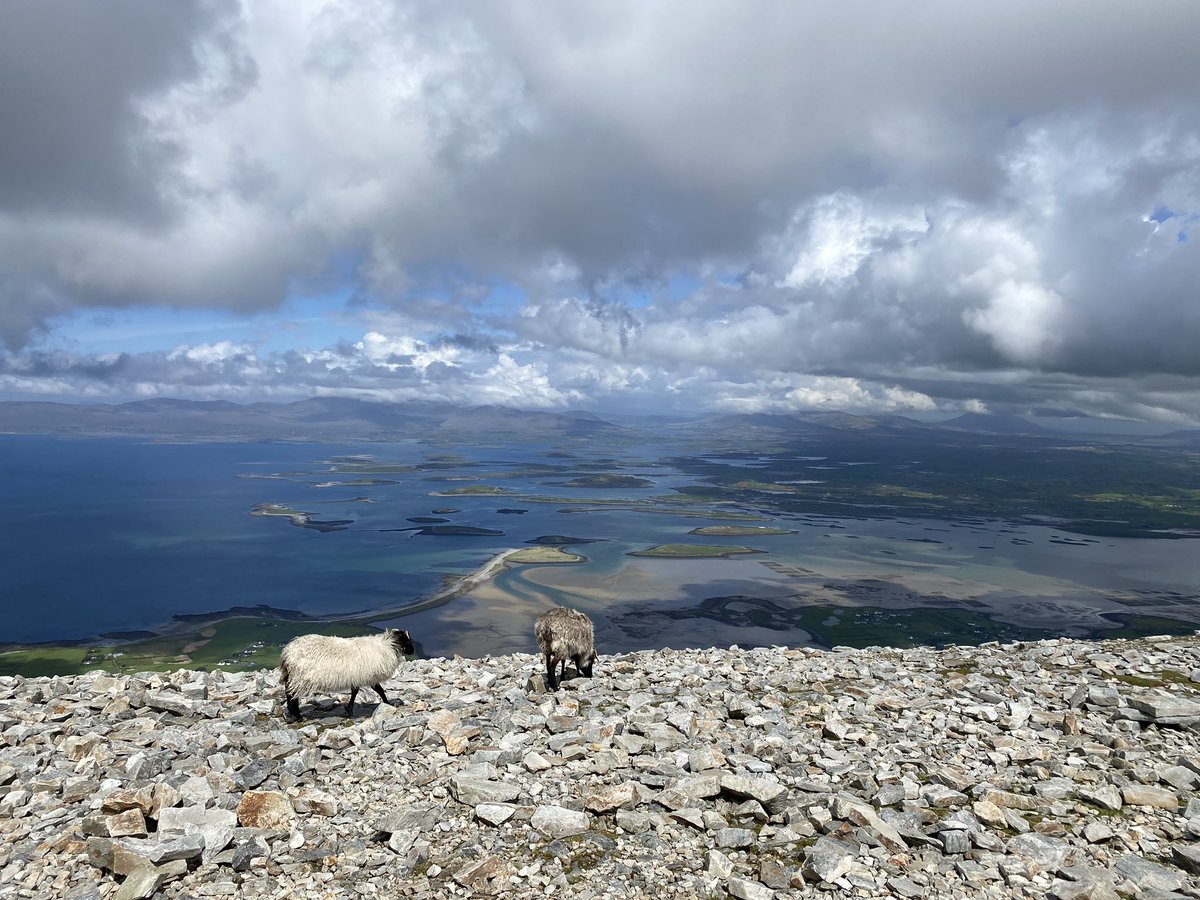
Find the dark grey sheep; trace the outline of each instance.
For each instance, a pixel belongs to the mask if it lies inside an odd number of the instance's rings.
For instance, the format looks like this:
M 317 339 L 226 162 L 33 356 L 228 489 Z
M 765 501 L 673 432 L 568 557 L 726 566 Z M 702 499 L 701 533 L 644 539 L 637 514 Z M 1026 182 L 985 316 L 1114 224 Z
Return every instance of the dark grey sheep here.
M 593 624 L 586 614 L 566 607 L 556 607 L 542 614 L 535 623 L 535 636 L 545 660 L 548 686 L 551 690 L 556 690 L 566 670 L 566 661 L 570 659 L 579 673 L 590 678 L 593 674 L 593 665 L 598 657 L 594 648 Z M 561 677 L 555 672 L 561 663 Z

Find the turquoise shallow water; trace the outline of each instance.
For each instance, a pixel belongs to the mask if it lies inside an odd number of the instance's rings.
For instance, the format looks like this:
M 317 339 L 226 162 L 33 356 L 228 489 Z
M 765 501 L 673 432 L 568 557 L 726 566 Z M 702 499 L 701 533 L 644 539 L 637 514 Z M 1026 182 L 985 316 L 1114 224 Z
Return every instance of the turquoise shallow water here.
M 956 592 L 985 599 L 992 612 L 1037 618 L 1039 610 L 1019 603 L 1046 600 L 1107 608 L 1112 595 L 1165 597 L 1180 610 L 1194 611 L 1200 573 L 1193 541 L 1073 538 L 1051 528 L 998 522 L 952 522 L 892 519 L 776 518 L 773 524 L 796 529 L 796 534 L 742 538 L 689 536 L 706 519 L 581 504 L 535 503 L 512 496 L 430 496 L 434 493 L 479 482 L 533 495 L 593 500 L 662 497 L 693 479 L 655 461 L 670 454 L 661 448 L 627 449 L 622 471 L 652 479 L 652 487 L 625 489 L 569 488 L 554 484 L 581 474 L 532 471 L 530 464 L 587 467 L 586 453 L 571 461 L 537 448 L 434 448 L 418 443 L 156 443 L 133 439 L 0 436 L 0 563 L 4 610 L 0 642 L 54 641 L 161 627 L 174 616 L 264 604 L 319 615 L 395 609 L 438 589 L 446 576 L 470 573 L 495 554 L 539 535 L 560 533 L 599 541 L 573 547 L 590 561 L 570 569 L 570 579 L 530 579 L 527 568 L 503 573 L 496 582 L 509 596 L 489 601 L 469 596 L 411 618 L 425 653 L 444 654 L 529 649 L 528 622 L 550 602 L 569 602 L 591 610 L 612 651 L 654 644 L 654 630 L 623 631 L 612 623 L 656 606 L 677 608 L 716 595 L 754 592 L 761 580 L 765 596 L 837 593 L 848 602 L 866 602 L 845 586 L 873 578 L 907 585 L 918 593 Z M 753 544 L 767 553 L 747 561 L 634 562 L 625 553 L 659 543 Z M 585 585 L 621 578 L 631 565 L 645 565 L 659 581 L 639 594 L 600 600 Z M 429 536 L 401 530 L 441 507 L 450 524 L 503 531 L 503 535 Z M 438 465 L 421 472 L 362 474 L 330 471 L 334 460 L 367 454 L 379 463 Z M 327 532 L 292 526 L 286 518 L 249 515 L 261 503 L 279 504 L 345 526 Z M 689 624 L 696 642 L 762 642 L 764 634 L 708 621 Z M 789 583 L 760 563 L 807 567 L 821 576 Z M 773 643 L 804 643 L 808 635 L 783 631 L 768 635 Z M 377 478 L 393 483 L 338 484 L 357 478 Z M 436 460 L 451 451 L 459 460 Z

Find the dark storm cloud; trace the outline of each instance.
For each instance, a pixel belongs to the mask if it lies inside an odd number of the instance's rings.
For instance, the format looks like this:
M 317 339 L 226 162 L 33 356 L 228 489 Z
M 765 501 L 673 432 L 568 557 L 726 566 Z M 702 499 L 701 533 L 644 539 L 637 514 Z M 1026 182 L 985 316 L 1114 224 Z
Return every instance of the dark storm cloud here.
M 328 289 L 334 271 L 352 279 L 350 312 L 388 306 L 396 315 L 357 345 L 307 349 L 286 364 L 363 391 L 416 371 L 427 386 L 460 379 L 538 404 L 622 394 L 764 406 L 850 401 L 883 406 L 1022 403 L 1199 417 L 1200 331 L 1198 220 L 1200 205 L 1199 5 L 1187 0 L 1138 5 L 1113 2 L 750 4 L 692 3 L 400 3 L 368 0 L 319 6 L 121 3 L 0 5 L 0 340 L 14 352 L 75 308 L 161 304 L 252 311 L 276 306 L 290 291 Z M 163 363 L 274 389 L 271 372 L 212 353 L 163 355 Z M 490 306 L 491 286 L 510 282 L 525 289 L 526 307 Z
M 165 205 L 158 182 L 177 157 L 170 143 L 147 141 L 138 100 L 195 73 L 194 43 L 216 5 L 184 0 L 167 4 L 146 0 L 119 0 L 99 4 L 83 0 L 46 3 L 10 3 L 0 9 L 0 195 L 0 208 L 13 212 L 47 215 L 64 214 L 156 220 Z

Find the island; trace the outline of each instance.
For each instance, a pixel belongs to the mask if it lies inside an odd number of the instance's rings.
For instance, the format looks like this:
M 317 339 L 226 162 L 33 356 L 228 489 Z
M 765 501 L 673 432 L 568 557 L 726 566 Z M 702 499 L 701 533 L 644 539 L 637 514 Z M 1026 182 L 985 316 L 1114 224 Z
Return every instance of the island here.
M 700 545 L 688 544 L 663 544 L 636 551 L 630 551 L 626 555 L 634 557 L 668 558 L 675 559 L 723 558 L 736 555 L 762 553 L 766 551 L 740 546 Z
M 438 525 L 434 524 L 421 527 L 405 528 L 390 528 L 378 529 L 382 532 L 403 532 L 410 531 L 420 535 L 449 536 L 500 536 L 506 533 L 500 530 L 471 526 L 449 525 Z
M 373 486 L 399 484 L 400 482 L 391 479 L 369 478 L 360 478 L 358 479 L 350 479 L 342 481 L 326 481 L 313 483 L 313 487 L 320 488 L 355 486 Z
M 473 484 L 460 487 L 450 488 L 440 491 L 431 492 L 429 496 L 493 495 L 498 495 L 512 493 L 507 489 L 492 485 Z
M 654 482 L 652 480 L 637 476 L 617 474 L 598 474 L 582 476 L 567 481 L 554 483 L 554 486 L 592 488 L 635 488 L 654 487 Z
M 795 534 L 797 531 L 769 526 L 724 525 L 701 526 L 691 530 L 689 534 L 716 536 L 776 535 Z
M 506 558 L 506 562 L 512 564 L 572 564 L 585 562 L 587 558 L 579 554 L 572 553 L 555 547 L 542 546 L 522 549 Z
M 293 509 L 282 504 L 268 503 L 258 504 L 250 510 L 249 515 L 259 517 L 278 517 L 287 518 L 293 526 L 324 532 L 344 530 L 346 526 L 353 524 L 354 520 L 322 520 L 314 519 L 310 513 Z
M 583 538 L 555 534 L 557 535 L 542 535 L 528 540 L 524 543 L 555 546 L 579 543 L 589 543 L 596 542 L 601 539 L 589 538 Z

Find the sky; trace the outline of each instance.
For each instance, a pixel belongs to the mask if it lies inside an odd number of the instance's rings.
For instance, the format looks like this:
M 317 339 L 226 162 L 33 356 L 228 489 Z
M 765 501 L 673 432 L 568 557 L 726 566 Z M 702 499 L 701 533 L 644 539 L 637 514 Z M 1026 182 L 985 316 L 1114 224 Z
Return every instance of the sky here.
M 156 396 L 247 402 L 329 396 L 637 412 L 793 412 L 823 408 L 923 416 L 987 412 L 1200 426 L 1200 3 L 1093 0 L 746 2 L 489 2 L 53 0 L 0 6 L 0 399 L 113 402 Z

